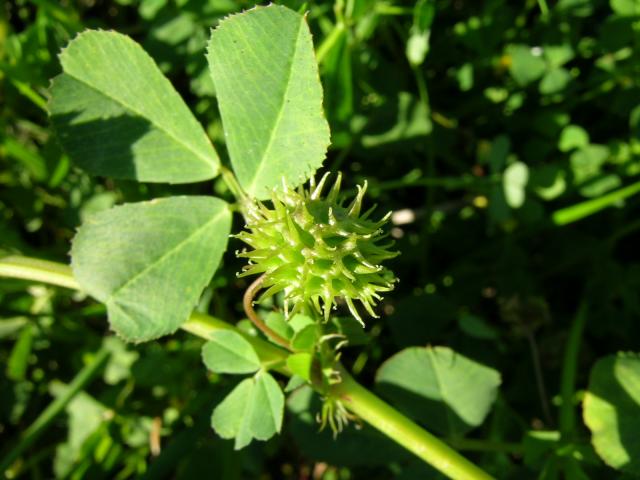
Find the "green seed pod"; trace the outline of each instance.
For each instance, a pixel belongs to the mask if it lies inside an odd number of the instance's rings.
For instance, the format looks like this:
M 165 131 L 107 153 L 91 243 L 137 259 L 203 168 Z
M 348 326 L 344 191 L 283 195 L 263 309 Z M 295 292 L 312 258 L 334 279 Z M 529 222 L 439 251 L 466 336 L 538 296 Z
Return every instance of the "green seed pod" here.
M 382 261 L 395 257 L 399 253 L 388 250 L 394 242 L 381 243 L 387 236 L 381 228 L 388 220 L 390 213 L 377 222 L 368 218 L 376 206 L 361 215 L 361 205 L 367 186 L 366 181 L 348 206 L 338 200 L 341 181 L 340 173 L 326 196 L 321 195 L 329 174 L 325 174 L 317 185 L 312 178 L 308 191 L 301 187 L 295 191 L 284 185 L 282 190 L 274 190 L 272 194 L 273 210 L 258 202 L 251 204 L 246 211 L 247 229 L 236 236 L 252 248 L 237 255 L 250 260 L 240 276 L 264 274 L 263 287 L 267 288 L 260 300 L 284 290 L 285 311 L 287 315 L 312 308 L 327 321 L 338 297 L 343 298 L 355 318 L 363 323 L 353 301 L 359 300 L 369 314 L 375 317 L 374 307 L 381 293 L 392 290 L 395 279 L 391 271 L 380 265 Z

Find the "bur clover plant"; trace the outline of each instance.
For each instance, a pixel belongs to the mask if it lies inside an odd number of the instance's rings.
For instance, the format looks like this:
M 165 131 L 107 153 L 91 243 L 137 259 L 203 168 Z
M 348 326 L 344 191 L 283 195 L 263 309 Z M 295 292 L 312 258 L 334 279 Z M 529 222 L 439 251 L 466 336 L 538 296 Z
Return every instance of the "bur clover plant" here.
M 63 72 L 52 81 L 49 112 L 60 142 L 75 163 L 91 174 L 148 183 L 193 183 L 215 179 L 223 198 L 201 195 L 172 196 L 116 206 L 92 215 L 82 224 L 72 242 L 71 265 L 74 276 L 63 284 L 77 286 L 106 306 L 110 326 L 117 335 L 130 342 L 145 342 L 173 333 L 180 328 L 205 338 L 201 359 L 213 374 L 246 375 L 212 411 L 211 426 L 220 437 L 233 440 L 237 450 L 256 440 L 266 440 L 282 430 L 286 392 L 313 389 L 323 402 L 315 413 L 320 430 L 328 426 L 336 433 L 355 417 L 364 420 L 452 478 L 490 478 L 483 471 L 358 384 L 340 363 L 344 347 L 360 343 L 366 323 L 364 315 L 377 316 L 377 305 L 398 281 L 385 264 L 397 255 L 385 227 L 390 215 L 381 215 L 365 201 L 366 181 L 352 196 L 341 193 L 341 173 L 316 175 L 324 160 L 330 138 L 311 35 L 304 16 L 280 5 L 255 8 L 223 19 L 212 32 L 206 55 L 215 89 L 230 166 L 224 164 L 205 131 L 149 55 L 129 37 L 115 32 L 89 30 L 80 34 L 59 54 Z M 246 280 L 242 303 L 251 330 L 193 312 L 221 261 L 232 236 L 239 256 L 247 262 L 238 276 Z M 494 400 L 500 374 L 488 368 L 481 373 L 492 380 L 473 392 L 485 399 L 479 407 L 469 407 L 475 420 L 482 422 Z M 432 369 L 444 369 L 455 386 L 467 373 L 458 368 L 435 362 Z M 401 355 L 388 363 L 404 372 L 418 370 Z M 241 213 L 245 226 L 231 236 L 233 213 Z M 291 378 L 285 388 L 273 377 L 275 371 Z M 400 374 L 389 383 L 405 381 Z M 260 307 L 271 301 L 271 311 Z
M 432 478 L 431 466 L 452 479 L 529 478 L 637 478 L 640 474 L 640 354 L 631 350 L 637 311 L 638 266 L 633 264 L 634 196 L 640 191 L 637 163 L 640 107 L 632 108 L 638 60 L 632 41 L 639 31 L 637 1 L 526 2 L 522 8 L 498 8 L 505 0 L 477 5 L 419 0 L 410 6 L 400 2 L 313 2 L 309 17 L 318 36 L 316 57 L 306 14 L 273 4 L 219 19 L 244 2 L 120 2 L 84 12 L 84 2 L 57 10 L 51 2 L 14 2 L 0 21 L 7 48 L 1 48 L 0 84 L 7 85 L 0 153 L 0 264 L 0 315 L 3 406 L 0 430 L 15 439 L 0 448 L 0 473 L 11 479 L 41 471 L 40 476 L 192 476 L 204 459 L 215 476 L 256 476 L 258 469 L 290 468 L 289 453 L 304 477 L 313 461 L 328 467 L 319 476 Z M 54 46 L 82 28 L 82 13 L 90 13 L 92 24 L 118 22 L 164 59 L 160 67 L 133 38 L 112 31 L 88 30 L 77 35 L 59 54 L 62 73 L 52 80 L 48 105 L 42 93 Z M 366 199 L 367 181 L 357 187 L 350 176 L 321 172 L 331 137 L 323 105 L 334 129 L 331 162 L 353 172 L 385 166 L 370 182 L 384 209 L 376 209 Z M 395 292 L 395 248 L 387 234 L 390 204 L 399 209 L 392 235 L 402 240 L 406 292 Z M 56 257 L 76 222 L 81 221 L 71 245 L 71 266 L 19 255 L 37 245 Z M 226 451 L 225 442 L 198 426 L 208 415 L 216 434 L 240 449 L 286 430 L 287 441 L 239 454 Z M 196 117 L 162 72 L 184 69 L 190 74 Z M 62 431 L 49 431 L 68 412 L 68 441 L 51 446 Z M 87 294 L 104 305 L 113 335 L 102 336 L 103 307 L 87 299 Z M 41 123 L 47 110 L 64 154 Z M 138 347 L 124 345 L 166 337 L 180 329 L 182 337 Z M 392 441 L 428 464 L 421 466 L 388 443 Z M 189 371 L 196 350 L 207 368 Z M 80 168 L 104 181 L 68 170 L 69 158 Z M 501 394 L 502 373 L 490 365 L 501 366 L 510 386 Z M 455 450 L 469 450 L 483 470 Z M 593 217 L 567 234 L 566 224 Z M 74 352 L 55 350 L 74 341 Z M 380 362 L 394 345 L 401 351 Z M 214 27 L 205 50 L 205 28 Z M 121 197 L 134 201 L 110 208 Z M 41 283 L 76 292 L 57 292 Z M 408 195 L 424 187 L 426 196 Z M 595 360 L 587 379 L 587 359 Z M 376 393 L 358 383 L 366 379 Z
M 330 138 L 311 35 L 304 16 L 280 5 L 255 8 L 223 19 L 212 32 L 206 55 L 215 90 L 230 166 L 224 165 L 205 131 L 149 55 L 129 37 L 113 32 L 88 30 L 80 34 L 59 54 L 63 72 L 52 81 L 49 112 L 60 142 L 75 163 L 91 174 L 148 183 L 193 183 L 215 179 L 223 198 L 202 195 L 174 196 L 121 205 L 92 215 L 82 224 L 72 242 L 71 259 L 73 278 L 63 284 L 77 286 L 106 305 L 109 323 L 115 334 L 130 342 L 145 342 L 173 333 L 180 328 L 205 338 L 201 359 L 213 374 L 246 375 L 213 410 L 210 424 L 220 437 L 233 440 L 237 450 L 256 440 L 266 440 L 282 430 L 286 393 L 312 389 L 323 402 L 315 413 L 320 429 L 328 426 L 336 433 L 355 417 L 365 421 L 452 478 L 489 478 L 483 471 L 358 384 L 340 363 L 344 347 L 362 342 L 366 315 L 376 316 L 382 295 L 392 290 L 397 280 L 385 263 L 397 255 L 384 227 L 390 214 L 380 216 L 365 200 L 366 182 L 351 196 L 341 193 L 341 173 L 316 175 L 324 160 Z M 242 301 L 245 316 L 253 323 L 251 330 L 193 312 L 227 250 L 234 212 L 242 215 L 245 225 L 235 236 L 238 255 L 248 262 L 237 276 L 248 279 Z M 500 375 L 490 370 L 493 381 L 474 392 L 487 398 L 473 413 L 482 421 L 495 397 Z M 291 378 L 285 388 L 273 377 L 275 371 Z M 456 382 L 467 373 L 453 369 L 447 376 Z M 272 312 L 260 307 L 269 300 Z
M 207 54 L 232 169 L 225 167 L 204 131 L 151 58 L 132 39 L 112 31 L 86 31 L 77 36 L 59 55 L 64 72 L 52 81 L 50 111 L 59 139 L 76 164 L 93 174 L 146 182 L 187 183 L 212 179 L 220 174 L 236 203 L 208 196 L 177 196 L 121 205 L 93 216 L 76 232 L 71 251 L 73 274 L 84 290 L 106 305 L 111 328 L 127 341 L 143 342 L 172 333 L 186 322 L 220 263 L 230 235 L 233 210 L 242 213 L 247 227 L 235 236 L 248 246 L 237 254 L 249 261 L 240 276 L 261 275 L 247 289 L 243 299 L 246 315 L 267 338 L 290 353 L 284 366 L 264 364 L 250 342 L 235 331 L 211 333 L 203 349 L 203 361 L 213 373 L 250 374 L 213 410 L 212 425 L 222 438 L 234 438 L 238 449 L 255 439 L 265 440 L 281 430 L 284 405 L 284 392 L 269 370 L 284 367 L 301 382 L 313 385 L 326 401 L 319 420 L 337 430 L 350 418 L 339 398 L 331 393 L 331 386 L 342 380 L 338 363 L 341 348 L 350 340 L 331 320 L 339 306 L 365 326 L 356 302 L 371 316 L 382 294 L 392 289 L 396 278 L 381 263 L 397 255 L 383 228 L 390 215 L 374 220 L 373 208 L 363 212 L 366 184 L 349 200 L 340 193 L 341 174 L 333 175 L 330 189 L 328 172 L 315 184 L 314 174 L 322 164 L 329 142 L 329 129 L 322 110 L 322 93 L 310 33 L 303 15 L 273 4 L 228 17 L 213 30 Z M 261 289 L 260 301 L 282 293 L 280 329 L 253 308 Z

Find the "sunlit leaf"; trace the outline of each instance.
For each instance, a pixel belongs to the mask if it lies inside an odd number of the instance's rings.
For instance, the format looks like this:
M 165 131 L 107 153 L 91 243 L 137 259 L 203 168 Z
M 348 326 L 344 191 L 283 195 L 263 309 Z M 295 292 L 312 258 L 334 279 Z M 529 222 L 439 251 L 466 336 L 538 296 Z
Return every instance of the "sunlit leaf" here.
M 620 353 L 615 356 L 611 355 L 601 359 L 596 363 L 591 372 L 588 390 L 584 399 L 584 419 L 592 434 L 592 442 L 597 452 L 606 463 L 615 468 L 634 474 L 640 474 L 640 412 L 640 355 L 633 353 Z
M 76 164 L 92 174 L 149 182 L 186 183 L 205 180 L 218 175 L 219 159 L 203 129 L 170 83 L 162 74 L 150 56 L 136 43 L 127 36 L 113 32 L 89 30 L 77 36 L 60 54 L 60 60 L 64 73 L 54 79 L 51 89 L 50 109 L 52 122 L 64 147 Z
M 213 427 L 217 434 L 226 439 L 235 438 L 235 448 L 240 449 L 246 446 L 254 439 L 267 440 L 280 431 L 283 417 L 284 401 L 284 394 L 277 383 L 270 374 L 260 370 L 254 377 L 243 380 L 214 410 L 211 421 Z
M 498 372 L 463 356 L 446 347 L 425 348 L 413 347 L 404 350 L 387 360 L 377 372 L 376 381 L 379 390 L 404 412 L 442 434 L 461 435 L 482 423 L 496 398 L 501 379 Z
M 303 16 L 283 6 L 271 5 L 228 17 L 219 24 L 212 34 L 209 45 L 208 58 L 217 96 L 228 148 L 234 170 L 242 187 L 252 196 L 267 198 L 274 187 L 280 186 L 283 178 L 294 187 L 308 179 L 323 162 L 329 142 L 329 128 L 322 111 L 322 92 L 309 29 Z
M 231 215 L 226 203 L 214 197 L 173 197 L 119 206 L 96 214 L 80 228 L 74 240 L 71 255 L 74 274 L 83 289 L 107 306 L 109 322 L 116 332 L 128 341 L 146 341 L 174 332 L 188 317 L 215 271 L 225 249 L 230 227 Z

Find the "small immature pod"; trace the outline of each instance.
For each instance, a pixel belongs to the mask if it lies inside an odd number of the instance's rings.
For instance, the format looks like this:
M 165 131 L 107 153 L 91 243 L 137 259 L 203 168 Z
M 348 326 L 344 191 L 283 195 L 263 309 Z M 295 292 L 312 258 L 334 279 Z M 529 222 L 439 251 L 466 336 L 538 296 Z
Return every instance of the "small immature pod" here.
M 380 264 L 399 254 L 390 250 L 394 242 L 388 241 L 382 227 L 389 219 L 389 214 L 377 222 L 369 219 L 373 209 L 361 214 L 362 202 L 368 185 L 359 186 L 356 196 L 348 203 L 340 200 L 341 174 L 337 175 L 336 180 L 326 196 L 322 195 L 330 173 L 326 173 L 317 184 L 313 178 L 308 189 L 293 189 L 286 187 L 272 192 L 273 210 L 256 201 L 248 211 L 246 230 L 236 236 L 252 248 L 238 255 L 249 260 L 241 275 L 265 274 L 262 285 L 266 290 L 261 300 L 283 290 L 290 316 L 303 309 L 311 309 L 327 321 L 337 298 L 342 298 L 355 318 L 363 324 L 354 302 L 359 301 L 370 315 L 375 316 L 374 306 L 382 293 L 392 290 L 396 280 L 392 272 Z

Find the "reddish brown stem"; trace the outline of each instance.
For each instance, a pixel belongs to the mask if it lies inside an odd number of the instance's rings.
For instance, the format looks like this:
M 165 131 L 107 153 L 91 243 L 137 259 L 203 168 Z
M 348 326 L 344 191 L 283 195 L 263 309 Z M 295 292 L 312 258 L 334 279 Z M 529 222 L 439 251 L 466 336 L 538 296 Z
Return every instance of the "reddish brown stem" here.
M 258 291 L 262 288 L 262 284 L 266 276 L 263 274 L 254 281 L 247 289 L 243 297 L 243 305 L 245 313 L 252 323 L 270 339 L 279 345 L 291 351 L 291 348 L 288 341 L 266 325 L 262 319 L 258 316 L 253 308 L 253 301 Z

